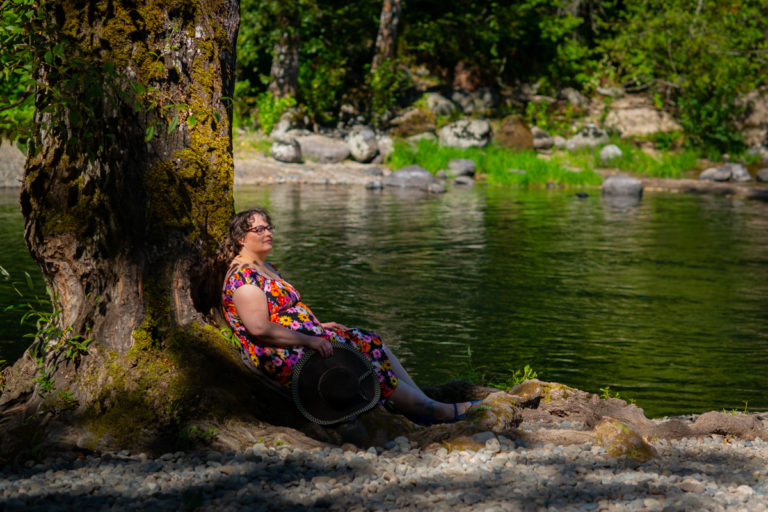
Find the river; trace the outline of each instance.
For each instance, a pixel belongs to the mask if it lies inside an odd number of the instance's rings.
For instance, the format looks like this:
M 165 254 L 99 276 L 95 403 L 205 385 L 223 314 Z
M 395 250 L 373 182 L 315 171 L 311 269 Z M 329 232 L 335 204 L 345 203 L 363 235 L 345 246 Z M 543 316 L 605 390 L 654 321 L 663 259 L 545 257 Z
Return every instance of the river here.
M 635 402 L 651 417 L 725 409 L 768 410 L 768 204 L 760 201 L 664 193 L 647 193 L 639 204 L 618 206 L 605 202 L 595 190 L 580 198 L 571 190 L 530 190 L 491 186 L 456 188 L 439 197 L 404 191 L 369 191 L 357 186 L 270 185 L 237 189 L 236 208 L 262 204 L 270 209 L 277 229 L 272 259 L 322 321 L 334 321 L 379 332 L 421 384 L 435 384 L 474 373 L 496 383 L 506 380 L 510 373 L 529 364 L 539 377 L 598 393 L 605 388 Z M 25 249 L 16 192 L 0 193 L 0 262 L 17 280 L 27 270 L 39 284 L 39 274 Z M 13 311 L 0 315 L 4 342 L 0 343 L 0 359 L 15 360 L 27 343 L 18 327 L 18 314 Z M 7 304 L 16 303 L 6 290 L 1 298 Z

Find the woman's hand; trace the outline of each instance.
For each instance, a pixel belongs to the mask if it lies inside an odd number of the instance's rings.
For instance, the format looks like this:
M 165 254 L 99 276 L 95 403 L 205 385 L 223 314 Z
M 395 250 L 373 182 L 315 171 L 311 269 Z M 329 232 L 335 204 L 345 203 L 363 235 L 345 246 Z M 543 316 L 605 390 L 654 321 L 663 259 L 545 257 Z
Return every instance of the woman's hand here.
M 334 329 L 344 331 L 348 330 L 348 327 L 345 326 L 336 322 L 328 322 L 324 323 L 320 323 L 322 327 L 328 329 Z
M 333 348 L 330 342 L 324 338 L 318 337 L 311 337 L 307 344 L 308 347 L 318 351 L 322 358 L 326 358 L 330 357 L 333 353 Z

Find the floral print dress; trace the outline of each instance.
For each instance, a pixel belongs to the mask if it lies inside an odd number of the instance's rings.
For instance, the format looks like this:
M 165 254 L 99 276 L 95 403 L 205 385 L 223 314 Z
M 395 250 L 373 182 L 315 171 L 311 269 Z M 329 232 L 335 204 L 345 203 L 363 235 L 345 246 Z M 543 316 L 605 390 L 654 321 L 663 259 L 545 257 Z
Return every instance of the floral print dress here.
M 327 329 L 322 326 L 307 305 L 302 302 L 298 290 L 282 278 L 275 280 L 261 274 L 253 268 L 246 267 L 235 271 L 227 279 L 223 287 L 222 300 L 225 317 L 254 365 L 286 387 L 290 387 L 293 368 L 304 353 L 304 347 L 279 347 L 266 344 L 257 338 L 248 334 L 238 314 L 233 301 L 233 294 L 239 287 L 248 284 L 257 285 L 266 295 L 270 321 L 292 330 L 312 336 L 319 336 L 331 341 L 352 344 L 370 360 L 377 374 L 381 389 L 382 404 L 391 395 L 397 385 L 397 378 L 391 369 L 391 365 L 380 337 L 376 333 L 354 328 L 345 331 L 340 329 Z

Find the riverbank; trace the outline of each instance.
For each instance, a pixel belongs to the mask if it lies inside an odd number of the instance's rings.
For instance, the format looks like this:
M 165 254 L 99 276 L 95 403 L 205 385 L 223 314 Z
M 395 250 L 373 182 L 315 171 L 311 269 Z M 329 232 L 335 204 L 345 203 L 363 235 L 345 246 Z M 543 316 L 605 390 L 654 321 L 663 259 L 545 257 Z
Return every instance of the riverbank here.
M 275 431 L 242 450 L 167 453 L 155 458 L 126 451 L 68 459 L 51 457 L 16 468 L 0 467 L 0 508 L 7 511 L 98 510 L 351 510 L 450 510 L 485 511 L 589 510 L 610 511 L 639 510 L 736 510 L 757 511 L 768 510 L 768 444 L 762 440 L 744 441 L 716 435 L 673 441 L 651 441 L 658 456 L 643 464 L 609 456 L 604 448 L 590 442 L 563 446 L 541 443 L 531 444 L 487 432 L 474 436 L 483 443 L 481 449 L 449 451 L 443 447 L 416 448 L 403 436 L 385 446 L 361 450 L 349 445 L 336 447 L 315 442 L 309 446 L 293 446 L 290 437 Z M 583 429 L 585 425 L 567 421 L 545 423 L 527 420 L 518 427 L 520 438 L 546 430 L 553 434 Z M 680 421 L 691 425 L 696 417 L 682 417 Z

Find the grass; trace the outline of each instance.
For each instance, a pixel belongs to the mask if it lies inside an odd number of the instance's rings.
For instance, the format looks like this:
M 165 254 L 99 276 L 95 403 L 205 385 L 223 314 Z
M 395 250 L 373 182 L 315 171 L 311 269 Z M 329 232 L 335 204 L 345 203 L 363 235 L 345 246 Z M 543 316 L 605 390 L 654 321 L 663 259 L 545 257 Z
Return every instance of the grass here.
M 525 187 L 545 185 L 549 182 L 571 186 L 599 185 L 603 179 L 590 166 L 584 167 L 579 171 L 569 170 L 568 163 L 559 156 L 549 159 L 540 158 L 534 151 L 516 151 L 492 145 L 484 148 L 460 148 L 444 147 L 432 141 L 422 139 L 414 146 L 401 141 L 396 142 L 394 151 L 388 160 L 389 167 L 396 169 L 409 165 L 418 165 L 434 173 L 441 169 L 447 169 L 449 160 L 457 158 L 472 159 L 476 164 L 478 174 L 486 175 L 489 182 L 516 185 Z M 509 170 L 524 170 L 525 173 L 511 172 Z
M 256 154 L 264 153 L 268 154 L 271 146 L 271 142 L 268 137 L 255 131 L 244 131 L 246 132 L 233 131 L 233 150 L 234 154 L 240 157 L 247 157 Z

